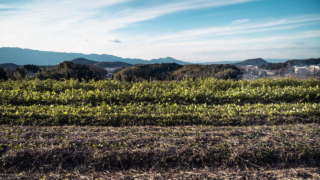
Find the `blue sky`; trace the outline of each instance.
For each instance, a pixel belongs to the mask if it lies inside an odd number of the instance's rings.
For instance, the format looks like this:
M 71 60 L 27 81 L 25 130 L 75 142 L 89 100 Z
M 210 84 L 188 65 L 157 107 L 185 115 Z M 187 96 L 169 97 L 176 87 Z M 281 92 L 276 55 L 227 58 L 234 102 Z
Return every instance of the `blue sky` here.
M 134 58 L 151 59 L 169 56 L 181 60 L 192 62 L 202 62 L 240 60 L 260 57 L 264 58 L 289 59 L 320 58 L 320 0 L 160 0 L 97 0 L 93 1 L 85 0 L 0 0 L 0 47 L 15 47 L 62 52 L 75 52 L 89 54 L 110 54 L 126 58 Z

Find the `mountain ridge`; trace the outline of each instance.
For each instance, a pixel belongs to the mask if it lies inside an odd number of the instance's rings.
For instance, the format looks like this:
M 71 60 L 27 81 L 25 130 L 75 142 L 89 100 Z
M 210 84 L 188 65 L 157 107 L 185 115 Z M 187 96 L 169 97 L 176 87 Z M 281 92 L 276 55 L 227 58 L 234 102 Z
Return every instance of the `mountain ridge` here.
M 2 47 L 0 50 L 0 63 L 4 63 L 25 64 L 49 65 L 59 64 L 64 61 L 70 61 L 77 58 L 83 58 L 88 59 L 99 62 L 116 62 L 114 61 L 124 62 L 130 64 L 145 64 L 164 63 L 168 63 L 168 58 L 170 59 L 170 63 L 185 64 L 191 64 L 188 62 L 186 62 L 169 57 L 149 60 L 125 58 L 118 57 L 113 55 L 104 54 L 98 55 L 100 54 L 93 54 L 71 53 L 46 51 L 17 48 L 6 47 Z
M 5 69 L 9 67 L 11 69 L 19 68 L 23 65 L 34 64 L 42 68 L 55 66 L 60 63 L 64 61 L 70 61 L 76 63 L 87 65 L 95 65 L 102 68 L 109 67 L 128 67 L 139 64 L 148 64 L 175 63 L 183 65 L 191 63 L 182 61 L 169 57 L 147 60 L 126 58 L 123 58 L 112 55 L 102 54 L 103 55 L 93 54 L 69 53 L 59 52 L 43 51 L 27 49 L 2 47 L 0 50 L 0 66 Z M 284 63 L 291 60 L 281 59 L 267 59 L 258 58 L 254 59 L 250 59 L 242 61 L 225 61 L 211 62 L 193 63 L 194 64 L 232 64 L 238 66 L 252 65 L 259 66 L 269 63 Z M 51 63 L 44 63 L 49 62 Z
M 13 69 L 20 68 L 21 66 L 22 65 L 18 65 L 13 63 L 2 63 L 4 64 L 0 64 L 0 68 L 1 67 L 4 69 L 8 69 L 6 68 Z

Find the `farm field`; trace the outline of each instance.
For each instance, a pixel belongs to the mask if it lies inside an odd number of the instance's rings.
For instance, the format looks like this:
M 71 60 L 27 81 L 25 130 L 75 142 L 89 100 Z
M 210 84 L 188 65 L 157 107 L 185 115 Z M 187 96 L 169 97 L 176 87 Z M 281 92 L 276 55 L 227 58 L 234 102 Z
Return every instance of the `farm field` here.
M 61 81 L 49 80 L 42 81 L 38 80 L 8 81 L 0 82 L 0 178 L 9 179 L 88 179 L 92 178 L 111 179 L 167 179 L 173 178 L 206 179 L 244 178 L 255 179 L 287 179 L 319 178 L 320 146 L 320 82 L 312 79 L 306 80 L 280 78 L 278 79 L 261 79 L 254 81 L 242 80 L 238 81 L 209 79 L 192 81 L 186 80 L 175 82 L 148 81 L 135 83 L 115 81 L 80 82 L 76 80 Z

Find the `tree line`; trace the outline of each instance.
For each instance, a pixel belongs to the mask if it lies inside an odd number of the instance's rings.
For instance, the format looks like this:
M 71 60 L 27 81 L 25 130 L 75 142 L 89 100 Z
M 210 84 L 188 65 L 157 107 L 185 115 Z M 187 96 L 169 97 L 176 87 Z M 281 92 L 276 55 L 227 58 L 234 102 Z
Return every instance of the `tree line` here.
M 37 78 L 41 80 L 50 79 L 60 80 L 67 79 L 71 79 L 71 78 L 80 80 L 85 79 L 97 79 L 95 80 L 103 79 L 108 72 L 98 67 L 92 66 L 88 66 L 81 64 L 75 63 L 68 61 L 64 61 L 57 66 L 49 68 L 41 68 L 35 65 L 25 65 L 18 68 L 12 70 L 8 68 L 4 70 L 1 66 L 0 69 L 0 79 L 3 80 L 12 79 L 16 80 L 21 79 L 32 79 Z
M 239 79 L 242 74 L 241 69 L 233 65 L 225 64 L 201 65 L 197 64 L 181 65 L 174 63 L 163 63 L 161 64 L 156 64 L 138 65 L 121 69 L 113 75 L 113 79 L 124 81 L 133 82 L 148 80 L 155 80 L 166 81 L 188 79 L 210 78 L 225 79 Z M 104 79 L 108 72 L 96 66 L 91 66 L 65 61 L 57 66 L 49 68 L 41 68 L 35 65 L 25 65 L 13 70 L 0 68 L 0 75 L 2 80 L 13 79 L 26 79 L 24 78 L 32 79 L 37 78 L 41 80 L 50 79 L 60 80 L 67 79 L 96 79 L 94 80 Z
M 114 74 L 113 78 L 117 80 L 133 81 L 156 80 L 165 80 L 169 81 L 174 80 L 179 80 L 192 78 L 193 80 L 201 78 L 203 79 L 207 78 L 228 79 L 239 79 L 242 74 L 241 70 L 237 67 L 233 65 L 225 64 L 202 65 L 196 64 L 185 65 L 181 65 L 174 63 L 161 63 L 163 64 L 158 64 L 144 65 L 125 68 Z

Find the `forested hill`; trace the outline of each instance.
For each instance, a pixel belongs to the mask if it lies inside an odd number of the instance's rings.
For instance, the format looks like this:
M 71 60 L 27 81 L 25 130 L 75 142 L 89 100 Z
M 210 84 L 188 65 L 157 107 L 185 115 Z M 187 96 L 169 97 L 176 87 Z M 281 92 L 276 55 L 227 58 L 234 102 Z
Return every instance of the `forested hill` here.
M 258 59 L 249 59 L 241 62 L 235 63 L 233 64 L 236 66 L 245 66 L 249 65 L 258 66 L 269 63 L 261 58 L 256 58 Z
M 275 70 L 280 69 L 289 68 L 295 66 L 305 66 L 316 65 L 320 65 L 320 58 L 316 59 L 312 59 L 302 60 L 291 60 L 287 61 L 284 63 L 270 63 L 262 65 L 259 66 L 259 69 Z
M 97 68 L 117 67 L 130 67 L 134 65 L 122 62 L 99 62 L 91 60 L 90 60 L 83 58 L 77 58 L 70 61 L 71 62 L 77 64 L 87 65 L 99 67 Z M 19 68 L 25 65 L 19 65 L 12 63 L 3 63 L 5 64 L 0 64 L 0 67 L 4 68 L 2 69 L 6 69 L 8 68 L 12 70 L 16 70 L 14 69 Z M 38 66 L 38 67 L 43 69 L 47 68 L 51 68 L 59 66 L 57 65 L 54 65 L 50 66 Z
M 93 65 L 101 68 L 114 67 L 130 67 L 134 65 L 123 62 L 100 62 Z
M 18 68 L 9 70 L 9 69 L 4 70 L 4 68 L 0 66 L 0 80 L 15 79 L 33 78 L 37 78 L 41 80 L 50 79 L 62 80 L 65 79 L 71 79 L 71 78 L 80 80 L 84 79 L 88 80 L 89 79 L 104 79 L 108 72 L 101 68 L 94 66 L 90 66 L 77 63 L 74 63 L 70 61 L 66 61 L 56 66 L 44 68 L 40 68 L 39 66 L 33 65 L 24 65 Z
M 193 78 L 191 79 L 204 78 L 202 79 L 213 77 L 213 78 L 222 79 L 235 79 L 239 78 L 237 77 L 242 74 L 239 68 L 233 65 L 227 64 L 218 64 L 206 65 L 192 64 L 190 65 L 185 65 L 180 69 L 173 72 L 173 75 L 174 79 L 178 80 L 182 80 L 184 78 Z
M 83 58 L 78 58 L 71 60 L 71 62 L 85 65 L 93 65 L 99 63 L 99 62 L 91 60 L 90 60 Z
M 194 79 L 203 78 L 207 78 L 211 77 L 219 79 L 235 79 L 239 78 L 242 73 L 239 68 L 233 65 L 226 64 L 222 65 L 221 64 L 207 65 L 191 64 L 193 65 L 181 65 L 174 63 L 164 63 L 162 64 L 155 64 L 151 65 L 135 66 L 123 69 L 115 74 L 113 78 L 120 80 L 132 81 L 153 80 L 181 80 L 185 78 L 190 78 Z
M 284 62 L 287 64 L 293 66 L 306 66 L 315 65 L 319 65 L 320 63 L 320 58 L 316 59 L 312 59 L 302 60 L 291 60 Z

